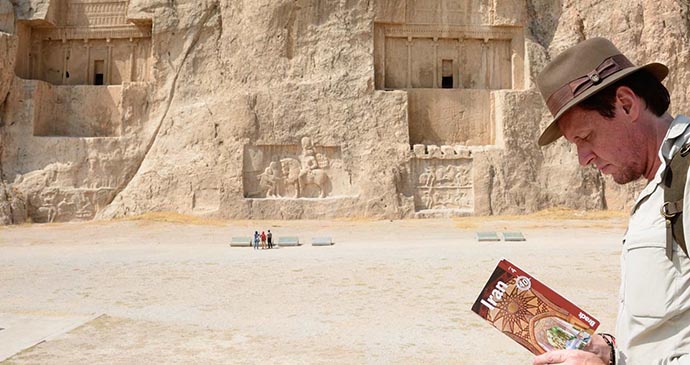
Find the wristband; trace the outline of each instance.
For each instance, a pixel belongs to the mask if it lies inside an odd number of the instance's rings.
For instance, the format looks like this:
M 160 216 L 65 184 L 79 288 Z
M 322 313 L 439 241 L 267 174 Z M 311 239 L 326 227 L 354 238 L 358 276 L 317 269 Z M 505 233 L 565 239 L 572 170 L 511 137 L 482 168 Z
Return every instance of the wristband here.
M 615 345 L 616 341 L 614 336 L 610 334 L 606 333 L 599 333 L 598 335 L 603 338 L 605 342 L 606 342 L 610 349 L 610 358 L 609 365 L 614 365 L 616 364 L 615 357 L 616 352 L 615 349 Z

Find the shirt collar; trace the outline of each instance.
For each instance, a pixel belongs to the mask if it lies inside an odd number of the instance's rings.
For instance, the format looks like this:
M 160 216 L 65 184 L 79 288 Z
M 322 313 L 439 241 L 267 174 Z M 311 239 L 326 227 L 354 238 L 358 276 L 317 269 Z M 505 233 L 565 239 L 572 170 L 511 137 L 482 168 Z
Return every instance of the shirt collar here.
M 678 149 L 685 143 L 688 138 L 678 138 L 685 133 L 690 123 L 690 119 L 683 115 L 678 115 L 672 122 L 668 130 L 661 147 L 659 156 L 662 158 L 662 165 L 665 165 L 667 160 L 669 160 Z
M 636 200 L 635 205 L 654 192 L 661 181 L 661 176 L 666 167 L 667 163 L 670 159 L 682 146 L 690 136 L 686 133 L 690 124 L 690 119 L 683 115 L 678 115 L 671 123 L 658 153 L 661 161 L 661 163 L 654 177 L 644 188 Z M 684 135 L 686 137 L 680 137 Z

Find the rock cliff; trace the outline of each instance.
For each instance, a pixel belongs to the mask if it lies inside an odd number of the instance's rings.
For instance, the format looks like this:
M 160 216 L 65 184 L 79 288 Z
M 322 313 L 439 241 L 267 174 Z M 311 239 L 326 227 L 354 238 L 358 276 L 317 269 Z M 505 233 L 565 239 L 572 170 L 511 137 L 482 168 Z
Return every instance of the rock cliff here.
M 562 141 L 541 150 L 535 143 L 539 132 L 550 120 L 532 80 L 554 54 L 579 41 L 593 36 L 608 36 L 636 63 L 660 61 L 672 68 L 668 82 L 674 114 L 688 109 L 688 5 L 677 1 L 619 1 L 615 6 L 601 1 L 483 0 L 309 0 L 195 1 L 127 0 L 110 2 L 59 0 L 0 0 L 0 223 L 67 221 L 119 217 L 154 211 L 168 211 L 226 218 L 314 219 L 344 217 L 395 218 L 452 215 L 516 214 L 557 206 L 585 209 L 625 208 L 639 186 L 619 188 L 590 168 L 578 168 L 574 150 Z

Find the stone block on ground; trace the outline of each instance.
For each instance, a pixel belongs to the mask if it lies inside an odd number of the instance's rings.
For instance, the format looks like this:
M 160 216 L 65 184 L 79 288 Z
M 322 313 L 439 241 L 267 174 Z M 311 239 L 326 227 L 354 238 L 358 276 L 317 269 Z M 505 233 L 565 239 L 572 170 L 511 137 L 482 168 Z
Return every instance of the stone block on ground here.
M 330 246 L 334 245 L 333 239 L 330 237 L 315 237 L 313 238 L 312 239 L 312 246 Z
M 501 240 L 497 233 L 495 232 L 478 232 L 477 231 L 476 236 L 477 241 L 481 242 L 492 241 L 499 241 Z
M 526 239 L 524 236 L 521 232 L 503 232 L 503 237 L 504 241 L 526 241 Z
M 230 245 L 232 247 L 252 247 L 251 238 L 252 237 L 232 237 Z
M 288 236 L 284 237 L 279 237 L 278 241 L 277 242 L 277 246 L 284 247 L 296 247 L 301 245 L 298 237 Z

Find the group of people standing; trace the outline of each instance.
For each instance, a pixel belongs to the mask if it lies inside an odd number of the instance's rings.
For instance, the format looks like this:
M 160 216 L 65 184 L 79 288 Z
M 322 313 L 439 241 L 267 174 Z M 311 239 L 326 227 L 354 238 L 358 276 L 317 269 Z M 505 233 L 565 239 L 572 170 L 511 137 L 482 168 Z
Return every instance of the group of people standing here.
M 268 230 L 267 233 L 263 231 L 259 235 L 258 231 L 255 231 L 253 239 L 253 247 L 255 250 L 259 250 L 259 243 L 262 250 L 263 249 L 269 249 L 273 248 L 272 234 L 270 230 Z

